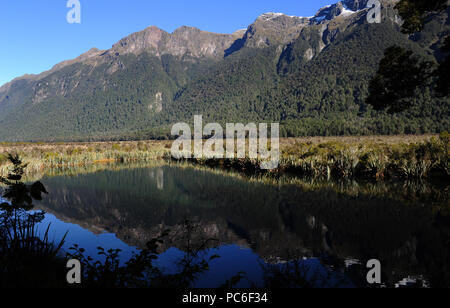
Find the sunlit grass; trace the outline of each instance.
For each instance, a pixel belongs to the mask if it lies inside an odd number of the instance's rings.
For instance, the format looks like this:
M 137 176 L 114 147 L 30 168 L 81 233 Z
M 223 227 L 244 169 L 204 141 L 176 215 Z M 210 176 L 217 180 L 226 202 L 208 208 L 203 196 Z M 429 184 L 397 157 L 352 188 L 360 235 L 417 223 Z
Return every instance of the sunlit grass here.
M 440 178 L 449 178 L 450 174 L 449 145 L 449 133 L 444 133 L 439 136 L 352 137 L 333 138 L 304 138 L 284 139 L 280 140 L 280 148 L 281 154 L 278 169 L 269 171 L 260 170 L 260 160 L 251 158 L 237 159 L 189 159 L 188 162 L 200 165 L 238 170 L 248 173 L 267 173 L 277 174 L 290 173 L 305 177 L 312 177 L 328 179 L 341 179 L 364 178 L 378 180 L 398 178 L 411 179 Z
M 444 133 L 439 136 L 428 135 L 422 136 L 383 136 L 361 137 L 330 137 L 288 138 L 280 140 L 281 154 L 279 168 L 271 173 L 294 173 L 302 176 L 326 178 L 347 178 L 361 177 L 379 180 L 389 178 L 414 178 L 418 179 L 434 177 L 449 177 L 450 173 L 449 146 L 449 134 Z M 126 163 L 152 162 L 160 160 L 171 160 L 171 150 L 172 141 L 141 141 L 137 142 L 128 141 L 122 142 L 60 143 L 0 143 L 0 174 L 7 174 L 9 167 L 6 157 L 6 153 L 17 153 L 28 163 L 27 173 L 39 173 L 49 169 L 87 166 L 121 162 Z M 198 165 L 205 165 L 223 168 L 231 168 L 247 172 L 264 172 L 259 168 L 260 160 L 245 158 L 247 159 L 221 160 L 195 159 L 189 161 Z
M 6 158 L 6 153 L 12 153 L 20 155 L 28 165 L 26 172 L 29 174 L 42 172 L 44 170 L 55 168 L 76 167 L 121 162 L 121 163 L 150 162 L 160 160 L 169 149 L 165 148 L 165 143 L 157 141 L 142 141 L 140 142 L 105 142 L 83 143 L 0 143 L 0 174 L 7 174 L 10 166 Z

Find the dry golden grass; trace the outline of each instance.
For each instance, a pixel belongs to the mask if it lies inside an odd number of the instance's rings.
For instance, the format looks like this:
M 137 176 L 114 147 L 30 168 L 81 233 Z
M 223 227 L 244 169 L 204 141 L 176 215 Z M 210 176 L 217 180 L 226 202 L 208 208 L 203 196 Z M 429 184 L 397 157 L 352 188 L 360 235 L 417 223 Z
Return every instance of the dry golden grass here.
M 280 140 L 281 147 L 288 145 L 292 145 L 301 143 L 320 144 L 333 142 L 337 142 L 351 145 L 352 144 L 369 143 L 373 143 L 377 144 L 381 143 L 388 144 L 408 144 L 429 141 L 433 138 L 439 138 L 439 135 L 427 134 L 429 135 L 405 135 L 383 136 L 359 136 L 337 137 L 313 137 L 291 138 L 284 138 Z
M 367 173 L 378 178 L 393 173 L 416 177 L 424 177 L 438 169 L 440 174 L 448 174 L 449 170 L 448 147 L 448 134 L 444 136 L 430 135 L 369 136 L 286 138 L 280 139 L 281 158 L 279 170 L 294 170 L 300 173 L 327 176 L 334 173 L 348 178 L 356 173 Z M 57 143 L 0 143 L 0 175 L 5 174 L 8 169 L 7 153 L 19 154 L 23 160 L 29 164 L 28 172 L 35 172 L 46 168 L 80 166 L 109 162 L 146 162 L 170 158 L 171 141 L 123 141 L 121 142 L 79 142 Z M 260 163 L 254 161 L 255 166 Z
M 16 143 L 4 142 L 0 143 L 0 153 L 23 152 L 31 152 L 37 150 L 48 152 L 63 152 L 70 150 L 77 149 L 83 151 L 87 151 L 91 149 L 97 149 L 104 150 L 111 149 L 115 146 L 119 146 L 121 148 L 135 148 L 144 147 L 147 149 L 162 149 L 168 141 L 121 141 L 119 142 L 76 142 L 54 143 L 26 143 L 22 142 Z
M 150 141 L 131 141 L 109 142 L 77 142 L 55 143 L 18 143 L 0 142 L 0 154 L 20 152 L 27 153 L 39 150 L 45 152 L 52 152 L 61 153 L 76 149 L 83 151 L 88 151 L 93 149 L 106 150 L 116 147 L 123 149 L 129 148 L 134 149 L 143 148 L 147 150 L 157 150 L 170 149 L 172 141 Z M 280 139 L 280 143 L 281 147 L 304 143 L 313 144 L 319 144 L 323 143 L 336 142 L 348 144 L 371 143 L 397 144 L 400 143 L 407 144 L 428 141 L 433 137 L 438 138 L 438 135 L 396 135 L 394 136 L 360 136 L 338 137 L 313 137 L 291 138 L 284 138 Z
M 61 167 L 82 166 L 93 164 L 99 164 L 107 162 L 147 162 L 162 159 L 169 150 L 166 148 L 167 142 L 159 141 L 143 141 L 135 142 L 127 141 L 125 142 L 95 142 L 73 143 L 0 143 L 0 175 L 4 175 L 8 172 L 10 165 L 7 158 L 8 153 L 19 155 L 28 165 L 27 172 L 31 173 L 38 172 L 45 168 Z

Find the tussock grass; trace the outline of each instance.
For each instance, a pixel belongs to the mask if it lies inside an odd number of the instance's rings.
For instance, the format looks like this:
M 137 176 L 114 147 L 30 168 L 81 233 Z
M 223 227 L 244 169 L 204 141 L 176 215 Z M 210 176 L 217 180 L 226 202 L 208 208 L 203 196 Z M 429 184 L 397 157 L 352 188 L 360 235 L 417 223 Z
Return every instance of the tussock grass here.
M 335 137 L 286 138 L 280 140 L 281 154 L 279 168 L 269 172 L 274 173 L 291 173 L 308 177 L 348 179 L 359 177 L 379 180 L 391 178 L 419 179 L 430 178 L 449 178 L 450 173 L 449 146 L 450 138 L 447 132 L 440 135 L 408 136 Z M 6 153 L 17 153 L 28 163 L 27 173 L 38 173 L 48 169 L 76 167 L 120 162 L 127 163 L 140 163 L 162 160 L 172 160 L 170 152 L 172 141 L 129 141 L 125 142 L 55 143 L 0 143 L 0 175 L 7 173 L 9 166 L 6 159 Z M 191 159 L 191 163 L 241 171 L 248 173 L 263 173 L 259 166 L 261 161 L 254 159 L 246 158 L 244 159 Z
M 17 154 L 27 163 L 26 174 L 32 174 L 38 173 L 48 169 L 76 167 L 83 167 L 91 165 L 113 163 L 119 162 L 123 163 L 150 162 L 160 160 L 169 149 L 165 148 L 166 143 L 158 141 L 142 141 L 138 142 L 103 142 L 81 143 L 0 143 L 0 174 L 6 175 L 11 166 L 6 159 L 6 153 L 12 153 Z
M 270 171 L 260 170 L 260 160 L 247 158 L 241 159 L 221 159 L 217 160 L 205 159 L 191 159 L 187 161 L 198 165 L 203 165 L 241 171 L 247 173 L 273 173 L 277 174 L 290 173 L 305 177 L 329 178 L 342 179 L 363 178 L 379 180 L 396 178 L 411 179 L 440 178 L 449 178 L 450 174 L 449 143 L 450 138 L 448 133 L 443 133 L 439 136 L 401 136 L 379 137 L 336 137 L 296 138 L 280 140 L 280 147 L 281 155 L 278 169 Z
M 280 166 L 282 170 L 309 176 L 345 178 L 363 177 L 373 179 L 398 178 L 419 179 L 437 177 L 450 177 L 449 158 L 449 133 L 444 133 L 438 136 L 407 137 L 403 138 L 399 136 L 380 138 L 382 137 L 353 137 L 338 139 L 330 138 L 324 142 L 305 142 L 297 141 L 283 145 Z

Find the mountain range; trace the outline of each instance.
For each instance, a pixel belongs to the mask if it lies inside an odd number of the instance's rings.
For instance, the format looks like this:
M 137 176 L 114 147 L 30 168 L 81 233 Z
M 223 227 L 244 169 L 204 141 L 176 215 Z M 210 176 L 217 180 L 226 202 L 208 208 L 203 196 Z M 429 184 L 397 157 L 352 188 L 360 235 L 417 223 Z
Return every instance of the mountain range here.
M 194 114 L 202 114 L 205 121 L 222 123 L 231 122 L 280 121 L 283 136 L 372 134 L 429 133 L 439 132 L 450 128 L 450 106 L 448 98 L 436 98 L 427 90 L 415 97 L 412 109 L 393 115 L 375 111 L 364 102 L 368 92 L 368 85 L 386 48 L 393 45 L 403 46 L 432 61 L 440 58 L 439 50 L 445 36 L 450 34 L 449 9 L 428 19 L 423 32 L 408 36 L 401 32 L 402 21 L 395 10 L 396 0 L 382 0 L 382 23 L 367 23 L 368 0 L 345 0 L 320 9 L 314 17 L 289 16 L 281 13 L 267 13 L 260 16 L 248 28 L 229 34 L 217 34 L 183 26 L 170 33 L 153 26 L 123 38 L 106 51 L 93 48 L 75 59 L 56 64 L 52 69 L 37 75 L 24 75 L 0 87 L 0 141 L 42 141 L 168 138 L 171 125 L 177 122 L 191 122 Z

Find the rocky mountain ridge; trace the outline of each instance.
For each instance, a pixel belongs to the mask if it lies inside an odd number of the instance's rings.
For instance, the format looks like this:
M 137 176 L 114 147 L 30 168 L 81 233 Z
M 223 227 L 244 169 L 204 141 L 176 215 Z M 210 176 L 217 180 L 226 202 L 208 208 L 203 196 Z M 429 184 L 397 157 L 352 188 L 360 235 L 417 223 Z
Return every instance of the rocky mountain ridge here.
M 204 31 L 194 27 L 181 26 L 171 34 L 155 26 L 151 26 L 141 31 L 132 34 L 115 43 L 110 50 L 99 50 L 95 47 L 74 59 L 61 62 L 48 71 L 35 75 L 27 75 L 16 78 L 10 82 L 0 86 L 0 102 L 5 98 L 1 96 L 10 89 L 12 83 L 22 80 L 30 80 L 35 81 L 43 78 L 54 72 L 72 64 L 81 63 L 95 66 L 120 55 L 127 54 L 138 54 L 144 52 L 160 57 L 166 54 L 182 58 L 186 56 L 197 58 L 209 58 L 220 59 L 230 54 L 230 48 L 233 52 L 244 47 L 259 48 L 275 45 L 287 44 L 296 39 L 304 28 L 319 24 L 326 25 L 338 17 L 347 18 L 366 9 L 368 0 L 345 0 L 320 9 L 314 17 L 307 17 L 289 16 L 285 14 L 269 12 L 261 15 L 246 29 L 239 30 L 231 34 L 221 34 Z M 395 0 L 382 0 L 383 3 L 397 2 Z

